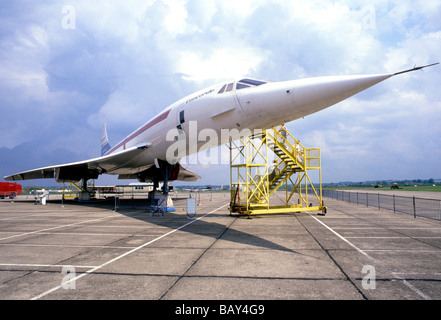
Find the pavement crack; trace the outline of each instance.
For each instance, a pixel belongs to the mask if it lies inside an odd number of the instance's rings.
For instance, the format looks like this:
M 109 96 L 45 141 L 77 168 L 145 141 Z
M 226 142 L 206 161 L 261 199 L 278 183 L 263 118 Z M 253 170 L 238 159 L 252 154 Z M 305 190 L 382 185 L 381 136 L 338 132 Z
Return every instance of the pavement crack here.
M 368 300 L 368 299 L 365 294 L 361 291 L 354 281 L 344 270 L 341 266 L 332 256 L 329 252 L 329 250 L 325 249 L 321 243 L 310 231 L 304 224 L 298 216 L 295 216 L 296 218 L 309 234 L 316 242 L 327 255 L 340 271 L 344 276 L 346 280 L 350 282 L 358 293 L 362 296 L 363 300 Z
M 237 219 L 238 218 L 234 218 L 223 231 L 215 240 L 212 244 L 205 249 L 201 254 L 190 266 L 183 274 L 178 277 L 178 278 L 166 291 L 159 299 L 159 300 L 163 300 L 166 295 L 172 290 L 181 279 L 188 277 L 187 274 L 200 259 L 204 256 L 207 251 L 211 249 L 218 240 L 229 230 L 231 226 Z

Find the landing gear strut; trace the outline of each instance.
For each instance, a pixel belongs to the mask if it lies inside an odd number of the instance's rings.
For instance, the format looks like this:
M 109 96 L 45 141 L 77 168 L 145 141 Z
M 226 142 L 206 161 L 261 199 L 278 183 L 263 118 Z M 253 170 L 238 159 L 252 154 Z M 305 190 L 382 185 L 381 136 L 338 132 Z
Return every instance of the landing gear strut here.
M 164 195 L 168 195 L 169 191 L 169 188 L 168 183 L 173 171 L 174 167 L 175 166 L 170 164 L 166 161 L 160 160 L 158 158 L 158 163 L 159 167 L 163 180 L 163 186 L 162 191 Z

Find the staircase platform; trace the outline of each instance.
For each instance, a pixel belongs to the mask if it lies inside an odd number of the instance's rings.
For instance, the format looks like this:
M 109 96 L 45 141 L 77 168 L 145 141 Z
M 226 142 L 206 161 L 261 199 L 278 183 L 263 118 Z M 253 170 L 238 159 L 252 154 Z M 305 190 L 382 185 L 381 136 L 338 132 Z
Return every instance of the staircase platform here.
M 274 214 L 298 212 L 318 211 L 323 215 L 327 212 L 322 200 L 320 148 L 306 148 L 286 130 L 285 126 L 279 126 L 248 137 L 244 137 L 229 144 L 230 152 L 230 177 L 231 191 L 230 214 L 238 213 L 247 215 L 266 214 Z M 315 178 L 319 180 L 317 188 L 312 182 L 310 176 L 311 172 L 316 173 Z M 310 202 L 309 194 L 314 201 L 315 205 Z

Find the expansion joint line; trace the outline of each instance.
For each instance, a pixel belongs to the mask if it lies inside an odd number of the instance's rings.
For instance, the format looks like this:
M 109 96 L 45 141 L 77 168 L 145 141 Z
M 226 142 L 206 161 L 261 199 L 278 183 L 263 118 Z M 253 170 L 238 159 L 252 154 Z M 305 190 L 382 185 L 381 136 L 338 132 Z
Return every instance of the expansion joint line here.
M 211 249 L 218 240 L 223 237 L 227 230 L 229 230 L 231 226 L 237 219 L 238 218 L 235 218 L 228 225 L 225 229 L 213 242 L 210 246 L 205 249 L 202 253 L 191 265 L 183 274 L 178 277 L 178 278 L 169 288 L 158 300 L 162 300 L 175 286 L 182 278 L 186 277 L 187 274 L 200 259 L 204 256 L 207 251 Z
M 71 282 L 76 281 L 90 274 L 94 273 L 100 269 L 125 257 L 141 249 L 146 247 L 151 244 L 186 227 L 187 226 L 196 222 L 217 211 L 229 205 L 230 204 L 226 204 L 214 210 L 175 229 L 174 229 L 167 233 L 154 239 L 123 254 L 106 262 L 87 271 L 81 274 L 70 280 Z M 62 288 L 62 284 L 57 286 L 41 294 L 34 297 L 30 300 L 38 300 Z
M 348 240 L 314 216 L 311 215 L 309 216 L 315 220 L 342 240 L 355 249 L 360 253 L 374 262 L 378 265 L 383 265 L 383 263 L 377 259 L 374 258 L 353 244 Z M 393 277 L 401 282 L 415 293 L 425 300 L 432 300 L 432 298 L 419 290 L 405 279 L 400 276 L 394 272 L 389 270 L 390 271 L 386 271 L 393 276 Z M 340 269 L 348 278 L 350 282 L 354 285 L 364 298 L 366 298 L 364 294 L 360 291 L 353 281 L 351 280 L 337 263 L 328 252 L 326 249 L 325 251 L 328 255 Z M 306 229 L 317 242 L 323 248 L 316 238 L 310 233 L 308 229 Z M 384 268 L 387 270 L 389 269 L 386 267 Z
M 332 256 L 327 249 L 324 248 L 321 243 L 310 231 L 302 222 L 298 217 L 296 214 L 295 216 L 299 222 L 322 249 L 328 256 L 330 258 L 340 271 L 345 277 L 352 285 L 361 296 L 362 296 L 363 300 L 368 300 L 364 293 L 360 290 L 356 284 L 343 269 L 338 263 Z

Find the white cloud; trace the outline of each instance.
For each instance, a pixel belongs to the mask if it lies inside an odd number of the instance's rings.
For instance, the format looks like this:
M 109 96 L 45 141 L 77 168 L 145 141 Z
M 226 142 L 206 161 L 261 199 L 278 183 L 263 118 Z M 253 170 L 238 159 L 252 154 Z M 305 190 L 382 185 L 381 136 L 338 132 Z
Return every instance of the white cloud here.
M 11 90 L 16 90 L 18 95 L 23 96 L 24 91 L 19 91 L 25 89 L 25 95 L 38 100 L 43 99 L 48 90 L 46 83 L 46 74 L 44 70 L 44 65 L 48 51 L 47 44 L 47 36 L 44 29 L 35 25 L 31 25 L 23 29 L 18 29 L 15 33 L 14 37 L 10 36 L 1 40 L 0 45 L 2 52 L 2 58 L 0 61 L 0 78 L 2 82 L 2 87 Z
M 164 19 L 164 26 L 168 32 L 175 35 L 184 34 L 191 32 L 195 30 L 187 22 L 188 14 L 186 7 L 185 8 L 186 2 L 182 0 L 163 0 L 167 5 L 169 10 Z
M 410 34 L 405 40 L 401 42 L 395 47 L 391 47 L 387 49 L 387 60 L 385 64 L 387 70 L 391 72 L 395 72 L 401 69 L 412 67 L 418 65 L 430 64 L 435 62 L 439 62 L 441 58 L 440 51 L 441 53 L 441 31 L 433 32 L 420 35 Z
M 213 50 L 212 54 L 207 57 L 206 54 L 190 52 L 182 52 L 178 64 L 178 72 L 184 74 L 184 79 L 200 81 L 205 80 L 219 80 L 230 79 L 245 76 L 256 71 L 259 65 L 265 58 L 265 54 L 261 52 L 258 48 L 237 47 L 223 48 L 222 47 Z

